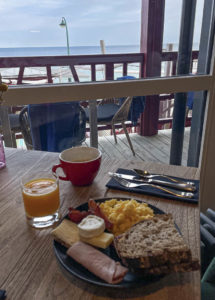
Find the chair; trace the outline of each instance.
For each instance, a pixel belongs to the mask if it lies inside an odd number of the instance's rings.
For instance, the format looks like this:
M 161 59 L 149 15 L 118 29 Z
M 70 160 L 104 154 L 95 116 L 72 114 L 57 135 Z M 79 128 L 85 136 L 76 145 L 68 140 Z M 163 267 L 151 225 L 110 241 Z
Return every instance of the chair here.
M 201 300 L 211 300 L 215 299 L 215 213 L 212 209 L 208 208 L 206 214 L 200 213 L 200 224 L 201 246 L 201 271 L 202 275 L 201 284 Z
M 28 106 L 24 106 L 19 115 L 19 119 L 21 130 L 26 146 L 28 150 L 32 150 L 33 148 L 33 144 L 32 140 L 31 133 L 30 125 L 28 115 Z
M 132 97 L 130 96 L 126 98 L 116 99 L 106 99 L 102 100 L 100 104 L 97 107 L 97 120 L 98 124 L 103 125 L 111 125 L 113 131 L 115 143 L 117 143 L 116 133 L 115 129 L 115 125 L 121 123 L 123 129 L 126 135 L 131 151 L 135 156 L 135 152 L 128 133 L 125 122 L 128 121 L 132 121 L 134 127 L 137 123 L 138 118 L 144 109 L 145 103 L 145 97 Z M 117 78 L 117 80 L 136 79 L 132 76 L 122 76 L 124 77 Z M 89 122 L 89 109 L 85 107 L 87 122 Z
M 208 267 L 212 259 L 214 258 L 215 254 L 215 212 L 211 209 L 207 209 L 207 214 L 200 213 L 200 225 L 201 245 L 201 269 L 203 275 L 205 271 Z
M 23 108 L 20 118 L 22 126 L 22 133 L 27 147 L 36 150 L 55 152 L 60 152 L 68 148 L 79 145 L 85 140 L 86 126 L 86 117 L 84 109 L 80 106 L 78 102 L 68 102 L 64 103 L 60 103 L 28 105 L 28 107 Z
M 214 300 L 215 298 L 215 257 L 214 257 L 207 269 L 201 281 L 201 299 L 204 300 Z
M 103 125 L 110 125 L 112 126 L 115 142 L 116 143 L 118 142 L 117 141 L 115 129 L 115 125 L 119 123 L 121 123 L 127 138 L 130 147 L 133 154 L 134 156 L 135 154 L 134 150 L 129 136 L 125 123 L 128 119 L 128 115 L 132 100 L 132 97 L 127 97 L 123 104 L 121 106 L 117 104 L 113 103 L 102 104 L 98 105 L 97 110 L 97 120 L 98 124 Z M 89 109 L 85 108 L 87 122 L 89 122 Z
M 194 93 L 193 91 L 189 92 L 187 94 L 187 98 L 186 113 L 186 117 L 188 117 L 189 111 L 192 110 L 193 107 Z

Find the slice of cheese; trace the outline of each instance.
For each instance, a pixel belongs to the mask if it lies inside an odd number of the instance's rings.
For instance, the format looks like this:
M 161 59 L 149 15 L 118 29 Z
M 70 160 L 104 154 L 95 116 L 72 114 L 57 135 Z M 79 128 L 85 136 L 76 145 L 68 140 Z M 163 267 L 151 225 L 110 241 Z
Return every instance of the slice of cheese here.
M 58 227 L 52 231 L 52 235 L 53 235 L 55 240 L 56 240 L 68 248 L 73 244 L 78 241 L 80 240 L 89 244 L 93 245 L 93 246 L 105 249 L 106 248 L 111 244 L 114 238 L 113 234 L 108 233 L 104 232 L 100 235 L 96 237 L 90 238 L 83 238 L 79 236 L 79 231 L 77 225 L 71 221 L 66 219 L 64 219 Z
M 94 246 L 97 247 L 105 249 L 106 248 L 111 244 L 114 238 L 114 235 L 109 233 L 103 232 L 102 234 L 96 237 L 89 238 L 85 238 L 81 237 L 80 240 L 84 242 Z
M 55 241 L 56 240 L 68 248 L 73 244 L 81 239 L 79 237 L 79 232 L 76 224 L 71 221 L 67 219 L 64 219 L 58 227 L 53 230 L 51 232 L 54 237 Z

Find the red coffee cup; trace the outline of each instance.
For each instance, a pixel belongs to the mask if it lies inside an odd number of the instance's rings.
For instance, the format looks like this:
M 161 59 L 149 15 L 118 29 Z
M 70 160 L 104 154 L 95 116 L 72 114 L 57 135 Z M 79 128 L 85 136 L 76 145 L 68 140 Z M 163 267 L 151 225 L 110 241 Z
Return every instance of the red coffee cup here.
M 89 147 L 75 147 L 64 150 L 59 155 L 60 164 L 52 166 L 52 171 L 55 175 L 58 168 L 62 168 L 62 169 L 66 177 L 59 176 L 59 179 L 69 181 L 71 181 L 73 185 L 80 186 L 88 185 L 92 183 L 98 172 L 100 167 L 102 154 L 97 148 Z

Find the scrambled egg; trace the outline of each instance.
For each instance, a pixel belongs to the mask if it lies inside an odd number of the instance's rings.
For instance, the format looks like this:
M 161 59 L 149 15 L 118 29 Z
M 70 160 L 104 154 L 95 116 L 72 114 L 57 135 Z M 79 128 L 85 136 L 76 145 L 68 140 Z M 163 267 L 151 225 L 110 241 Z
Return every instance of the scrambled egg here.
M 105 215 L 113 225 L 112 233 L 117 236 L 118 235 L 126 231 L 133 225 L 143 220 L 151 218 L 154 216 L 153 210 L 145 203 L 140 203 L 134 200 L 135 199 L 127 200 L 122 200 L 112 199 L 104 202 L 100 204 L 100 207 Z

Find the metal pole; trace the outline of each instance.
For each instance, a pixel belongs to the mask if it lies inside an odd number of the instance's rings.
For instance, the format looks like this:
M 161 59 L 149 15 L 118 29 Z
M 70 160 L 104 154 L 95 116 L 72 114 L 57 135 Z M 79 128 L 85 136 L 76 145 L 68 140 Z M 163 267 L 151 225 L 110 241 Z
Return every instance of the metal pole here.
M 191 66 L 192 50 L 193 36 L 195 16 L 196 0 L 183 0 L 182 10 L 181 25 L 179 46 L 177 68 L 176 73 L 177 75 L 188 74 L 190 73 Z M 187 97 L 187 93 L 176 93 L 175 96 L 174 105 L 173 120 L 172 137 L 171 141 L 170 158 L 170 164 L 181 165 L 183 146 L 184 132 L 185 120 Z
M 66 20 L 63 16 L 64 22 L 65 20 L 66 31 L 67 45 L 67 52 L 69 56 L 70 54 L 69 40 L 68 32 L 68 29 Z

